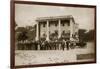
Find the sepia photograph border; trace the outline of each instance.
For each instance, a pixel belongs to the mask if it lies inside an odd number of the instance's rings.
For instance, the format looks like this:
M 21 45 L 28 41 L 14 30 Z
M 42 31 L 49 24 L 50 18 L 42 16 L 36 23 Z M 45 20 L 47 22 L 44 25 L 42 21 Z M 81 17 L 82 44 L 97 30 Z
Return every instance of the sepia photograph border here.
M 16 1 L 12 0 L 10 4 L 10 24 L 11 22 L 10 29 L 11 34 L 10 37 L 10 43 L 11 41 L 10 45 L 11 43 L 10 50 L 10 67 L 11 69 L 20 68 L 37 67 L 52 66 L 67 65 L 72 65 L 81 64 L 85 64 L 96 63 L 96 5 L 86 5 L 76 4 L 72 4 L 58 3 L 43 2 L 26 1 Z M 64 63 L 48 64 L 44 64 L 30 65 L 20 65 L 16 66 L 15 63 L 15 21 L 14 23 L 15 17 L 15 4 L 29 4 L 38 5 L 42 5 L 47 6 L 45 5 L 54 6 L 60 6 L 69 7 L 73 7 L 88 8 L 94 8 L 94 28 L 95 32 L 94 35 L 95 39 L 94 37 L 95 48 L 94 49 L 95 53 L 94 58 L 95 56 L 94 60 L 95 59 L 94 61 L 80 62 L 76 62 Z

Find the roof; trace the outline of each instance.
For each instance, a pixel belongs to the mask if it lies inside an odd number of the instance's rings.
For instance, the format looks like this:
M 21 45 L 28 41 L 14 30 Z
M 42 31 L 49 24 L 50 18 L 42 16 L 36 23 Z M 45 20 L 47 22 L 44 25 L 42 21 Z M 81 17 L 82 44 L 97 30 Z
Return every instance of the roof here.
M 66 15 L 64 16 L 55 16 L 43 17 L 37 17 L 36 21 L 45 21 L 50 20 L 54 20 L 63 19 L 61 20 L 66 19 L 72 19 L 74 22 L 74 19 L 72 15 Z

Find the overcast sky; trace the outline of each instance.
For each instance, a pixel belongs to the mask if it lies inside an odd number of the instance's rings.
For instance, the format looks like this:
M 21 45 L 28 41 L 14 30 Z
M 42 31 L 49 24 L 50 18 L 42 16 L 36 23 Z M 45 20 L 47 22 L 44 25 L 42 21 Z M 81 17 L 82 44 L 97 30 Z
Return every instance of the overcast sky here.
M 66 7 L 52 6 L 36 5 L 22 4 L 16 4 L 15 7 L 15 20 L 19 27 L 20 26 L 31 26 L 35 24 L 36 22 L 35 21 L 37 17 L 41 17 L 56 16 L 71 15 L 74 17 L 75 21 L 75 22 L 79 24 L 79 28 L 88 29 L 86 30 L 94 29 L 94 9 L 92 8 L 82 8 L 70 7 Z

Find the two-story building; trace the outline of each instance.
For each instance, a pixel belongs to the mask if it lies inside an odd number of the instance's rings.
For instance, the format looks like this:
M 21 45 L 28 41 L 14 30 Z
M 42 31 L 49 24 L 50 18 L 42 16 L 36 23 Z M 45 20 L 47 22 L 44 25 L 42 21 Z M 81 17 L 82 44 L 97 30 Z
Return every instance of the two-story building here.
M 54 34 L 58 35 L 57 36 L 57 38 L 64 38 L 72 41 L 76 40 L 74 41 L 79 40 L 78 37 L 78 24 L 74 22 L 76 21 L 74 20 L 73 16 L 69 15 L 66 16 L 58 16 L 44 17 L 40 17 L 36 19 L 36 40 L 39 40 L 41 38 L 46 38 L 47 42 L 48 41 L 50 40 L 50 36 Z

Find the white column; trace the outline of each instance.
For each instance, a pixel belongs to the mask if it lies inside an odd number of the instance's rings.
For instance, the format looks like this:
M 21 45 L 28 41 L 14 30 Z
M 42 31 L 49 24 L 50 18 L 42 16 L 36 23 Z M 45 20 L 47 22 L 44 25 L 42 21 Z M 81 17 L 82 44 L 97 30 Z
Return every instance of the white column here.
M 36 30 L 36 40 L 39 40 L 39 28 L 38 23 L 37 21 Z
M 78 34 L 79 26 L 78 24 L 74 24 L 76 25 L 76 31 Z M 79 41 L 79 34 L 76 35 L 77 41 Z
M 46 33 L 47 35 L 46 40 L 49 41 L 49 21 L 47 19 L 47 27 L 46 25 L 47 29 Z
M 73 36 L 73 23 L 71 18 L 70 21 L 70 40 L 73 41 L 72 34 Z
M 61 36 L 61 20 L 59 20 L 58 23 L 59 28 L 58 31 L 58 38 L 62 37 Z

